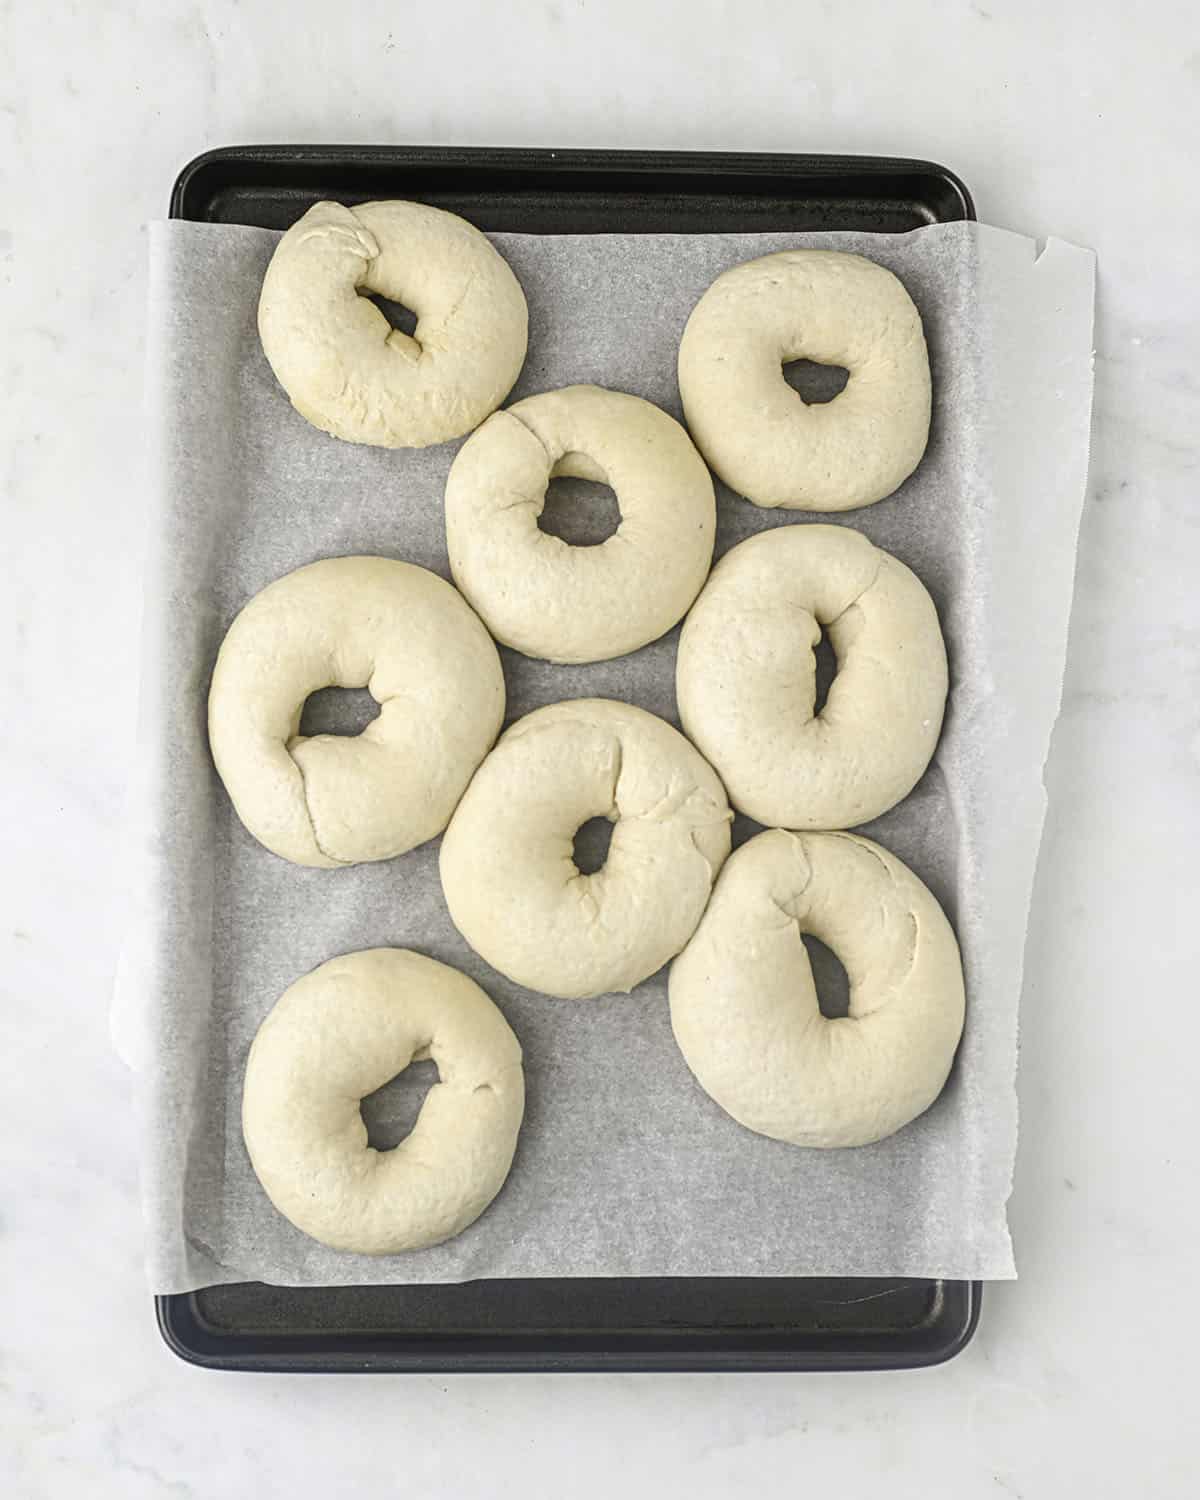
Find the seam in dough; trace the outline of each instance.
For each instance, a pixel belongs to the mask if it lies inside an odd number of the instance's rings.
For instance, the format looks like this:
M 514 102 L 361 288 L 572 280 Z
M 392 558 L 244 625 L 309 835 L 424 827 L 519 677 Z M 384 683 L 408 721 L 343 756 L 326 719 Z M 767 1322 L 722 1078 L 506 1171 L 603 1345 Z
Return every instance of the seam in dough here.
M 500 405 L 519 375 L 527 349 L 528 314 L 524 295 L 515 275 L 488 238 L 460 217 L 418 202 L 386 201 L 348 207 L 332 202 L 316 203 L 280 238 L 264 278 L 257 315 L 263 352 L 295 408 L 312 424 L 342 440 L 392 448 L 419 447 L 444 442 L 469 432 Z M 393 327 L 361 290 L 410 306 L 418 318 L 413 336 Z
M 800 523 L 759 533 L 734 547 L 718 563 L 683 625 L 676 661 L 677 700 L 684 730 L 721 775 L 733 806 L 767 826 L 814 830 L 853 827 L 880 815 L 910 793 L 932 759 L 940 733 L 948 687 L 946 652 L 934 604 L 918 578 L 900 561 L 848 527 Z M 823 628 L 839 660 L 822 712 L 815 714 L 816 663 L 813 648 Z
M 672 965 L 668 984 L 672 1025 L 681 1053 L 703 1090 L 736 1121 L 761 1134 L 802 1146 L 835 1147 L 869 1144 L 897 1131 L 930 1106 L 945 1085 L 962 1032 L 966 996 L 957 942 L 940 904 L 910 869 L 880 846 L 851 833 L 795 833 L 775 828 L 753 837 L 727 860 L 695 935 Z M 818 937 L 841 959 L 851 985 L 849 1014 L 831 1021 L 821 1014 L 803 935 Z
M 666 413 L 641 398 L 592 386 L 575 386 L 530 397 L 490 417 L 464 444 L 450 469 L 445 492 L 447 546 L 453 578 L 499 641 L 529 656 L 565 663 L 591 662 L 624 655 L 663 635 L 683 616 L 704 583 L 711 561 L 716 519 L 714 491 L 708 470 L 683 428 Z M 597 546 L 575 547 L 538 527 L 550 480 L 563 474 L 609 484 L 615 493 L 622 517 L 616 531 Z
M 701 918 L 715 875 L 729 852 L 731 815 L 720 780 L 695 749 L 668 723 L 630 704 L 596 699 L 561 702 L 535 711 L 511 727 L 477 772 L 446 830 L 439 857 L 442 886 L 452 919 L 468 943 L 501 973 L 530 988 L 563 998 L 585 998 L 608 992 L 628 992 L 680 950 Z M 602 815 L 614 823 L 608 858 L 599 871 L 585 876 L 571 859 L 574 834 L 585 821 Z
M 458 1234 L 477 1218 L 501 1190 L 511 1165 L 524 1111 L 524 1080 L 519 1043 L 499 1010 L 478 985 L 457 970 L 407 949 L 363 950 L 330 960 L 288 987 L 264 1020 L 249 1051 L 243 1088 L 242 1131 L 253 1168 L 273 1205 L 301 1231 L 335 1249 L 380 1256 L 430 1246 Z M 429 1089 L 411 1133 L 390 1151 L 371 1148 L 359 1108 L 361 1100 L 418 1060 L 436 1062 L 440 1079 Z
M 209 692 L 209 736 L 214 762 L 242 823 L 269 850 L 298 864 L 330 868 L 394 857 L 442 832 L 459 798 L 501 727 L 505 699 L 504 680 L 495 644 L 455 588 L 424 568 L 387 558 L 345 557 L 318 561 L 278 579 L 249 601 L 230 626 L 219 651 Z M 357 736 L 299 736 L 299 721 L 306 697 L 323 687 L 365 687 L 380 705 L 379 715 Z

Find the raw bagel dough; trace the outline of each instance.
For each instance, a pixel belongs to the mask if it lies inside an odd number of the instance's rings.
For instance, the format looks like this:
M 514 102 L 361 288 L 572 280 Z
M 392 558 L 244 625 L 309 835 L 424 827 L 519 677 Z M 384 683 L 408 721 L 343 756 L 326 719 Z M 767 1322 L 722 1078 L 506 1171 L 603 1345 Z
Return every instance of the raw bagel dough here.
M 744 263 L 720 275 L 699 300 L 688 321 L 679 348 L 678 381 L 686 420 L 695 442 L 711 466 L 730 487 L 760 506 L 832 512 L 867 505 L 890 495 L 917 466 L 927 445 L 931 404 L 930 369 L 920 316 L 903 284 L 886 268 L 859 256 L 834 251 L 787 250 Z M 827 403 L 808 405 L 784 380 L 783 365 L 799 358 L 844 367 L 850 374 L 844 390 Z
M 510 728 L 476 774 L 445 833 L 440 856 L 441 879 L 450 914 L 462 935 L 489 963 L 519 984 L 563 998 L 585 998 L 608 992 L 628 992 L 680 950 L 700 921 L 715 875 L 730 850 L 730 811 L 719 779 L 693 747 L 671 725 L 639 708 L 611 700 L 585 699 L 552 704 L 529 714 Z M 592 875 L 582 874 L 573 862 L 573 837 L 584 821 L 603 816 L 614 824 L 607 862 Z
M 623 655 L 664 634 L 684 615 L 705 580 L 711 562 L 715 525 L 715 495 L 708 470 L 682 427 L 658 407 L 637 397 L 592 386 L 575 386 L 528 398 L 490 417 L 462 447 L 450 471 L 445 494 L 448 551 L 454 579 L 498 640 L 526 654 L 558 662 L 590 662 Z M 615 492 L 622 516 L 618 530 L 598 546 L 573 546 L 537 527 L 551 477 L 569 475 L 607 483 Z
M 481 623 L 454 588 L 422 567 L 378 557 L 346 557 L 316 562 L 280 578 L 253 598 L 232 623 L 218 655 L 209 695 L 209 734 L 214 761 L 242 822 L 270 851 L 301 865 L 329 867 L 390 858 L 428 840 L 444 828 L 464 788 L 499 731 L 506 695 L 497 651 Z M 298 734 L 301 713 L 308 695 L 327 686 L 368 689 L 380 705 L 379 715 L 357 736 Z
M 719 562 L 683 626 L 677 659 L 677 700 L 684 730 L 721 775 L 733 806 L 765 825 L 798 829 L 834 829 L 855 826 L 881 814 L 909 793 L 928 765 L 940 734 L 948 683 L 946 654 L 935 608 L 924 586 L 904 564 L 850 528 L 805 523 L 758 533 L 736 546 Z M 824 626 L 839 665 L 822 711 L 815 717 L 815 647 Z
M 926 887 L 902 862 L 873 842 L 850 834 L 798 834 L 770 829 L 751 840 L 730 856 L 695 935 L 670 969 L 669 987 L 672 1027 L 686 1062 L 705 1091 L 732 1117 L 753 1131 L 798 1145 L 828 1147 L 863 1145 L 890 1135 L 928 1108 L 945 1084 L 964 1023 L 964 984 L 957 942 L 942 909 Z M 827 1020 L 820 1011 L 802 933 L 817 937 L 841 959 L 850 984 L 849 1016 Z
M 392 200 L 348 207 L 332 202 L 315 203 L 281 238 L 265 275 L 258 310 L 259 332 L 266 357 L 296 409 L 316 427 L 348 441 L 399 449 L 441 443 L 470 431 L 501 403 L 519 375 L 527 348 L 527 311 L 524 293 L 507 263 L 484 235 L 458 216 L 423 204 Z M 412 337 L 392 327 L 381 311 L 360 290 L 406 305 L 418 316 Z
M 501 1013 L 479 986 L 461 972 L 409 950 L 374 949 L 338 957 L 318 967 L 286 990 L 262 1024 L 250 1049 L 243 1090 L 243 1134 L 254 1170 L 275 1208 L 306 1234 L 335 1249 L 378 1255 L 422 1248 L 454 1236 L 475 1220 L 499 1192 L 510 1168 L 523 1115 L 524 1085 L 520 1045 Z M 359 1102 L 418 1059 L 435 1061 L 440 1081 L 429 1090 L 411 1133 L 392 1150 L 381 1152 L 369 1146 Z

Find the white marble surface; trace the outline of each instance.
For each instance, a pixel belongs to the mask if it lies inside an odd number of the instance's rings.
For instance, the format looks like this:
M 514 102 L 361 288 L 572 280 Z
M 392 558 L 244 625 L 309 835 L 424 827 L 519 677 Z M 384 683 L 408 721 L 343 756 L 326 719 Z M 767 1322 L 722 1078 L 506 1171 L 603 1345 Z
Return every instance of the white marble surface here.
M 0 1492 L 16 1497 L 321 1496 L 366 1492 L 471 1497 L 526 1483 L 531 1494 L 774 1494 L 822 1483 L 847 1496 L 1181 1496 L 1195 1491 L 1195 1448 L 1185 1434 L 1196 1337 L 1197 1117 L 1200 783 L 1200 516 L 1196 451 L 1200 419 L 1200 198 L 1193 189 L 1200 124 L 1200 31 L 1191 6 L 1160 1 L 948 4 L 554 0 L 519 6 L 272 3 L 46 5 L 13 0 L 0 9 L 0 424 L 5 526 L 0 556 L 6 732 L 0 739 L 4 850 L 0 1044 Z M 991 222 L 1093 245 L 1100 255 L 1094 464 L 1083 524 L 1065 703 L 1046 774 L 1050 805 L 1023 995 L 1022 1144 L 1011 1213 L 1022 1280 L 989 1290 L 979 1337 L 957 1362 L 926 1374 L 823 1377 L 297 1379 L 206 1375 L 175 1362 L 158 1342 L 141 1273 L 129 1078 L 108 1048 L 108 994 L 125 903 L 118 862 L 134 714 L 142 513 L 137 476 L 145 219 L 162 214 L 176 169 L 206 146 L 287 139 L 831 150 L 929 155 L 958 169 Z

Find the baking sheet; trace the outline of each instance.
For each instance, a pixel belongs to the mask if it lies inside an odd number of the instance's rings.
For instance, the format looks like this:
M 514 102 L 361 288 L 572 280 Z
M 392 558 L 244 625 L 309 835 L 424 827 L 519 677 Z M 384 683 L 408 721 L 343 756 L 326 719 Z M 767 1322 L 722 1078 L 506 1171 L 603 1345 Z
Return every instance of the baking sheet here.
M 448 576 L 442 518 L 443 480 L 459 444 L 403 453 L 339 444 L 294 413 L 260 353 L 254 321 L 259 282 L 278 236 L 272 231 L 169 221 L 151 226 L 147 398 L 149 550 L 133 913 L 113 1015 L 116 1044 L 139 1073 L 150 1283 L 160 1293 L 245 1278 L 299 1284 L 447 1281 L 486 1276 L 762 1275 L 1008 1277 L 1015 1273 L 1005 1214 L 1016 1139 L 1014 1068 L 1024 930 L 1042 819 L 1041 772 L 1059 699 L 1090 411 L 1093 259 L 1089 252 L 963 222 L 892 235 L 493 236 L 526 289 L 531 351 L 512 399 L 581 380 L 635 392 L 680 417 L 674 359 L 686 315 L 712 278 L 741 259 L 798 244 L 868 253 L 901 275 L 923 314 L 935 381 L 930 449 L 917 473 L 887 502 L 827 519 L 857 527 L 917 570 L 939 607 L 950 656 L 953 694 L 936 760 L 907 802 L 864 829 L 911 865 L 945 905 L 962 943 L 968 988 L 967 1026 L 949 1086 L 930 1111 L 891 1139 L 860 1150 L 804 1151 L 742 1131 L 694 1083 L 671 1038 L 664 970 L 629 995 L 568 1003 L 527 992 L 496 973 L 456 935 L 440 895 L 436 841 L 394 861 L 336 871 L 299 869 L 266 853 L 239 825 L 212 769 L 204 727 L 207 681 L 224 630 L 243 603 L 274 578 L 317 557 L 363 552 L 406 558 Z M 334 954 L 377 945 L 411 946 L 471 973 L 504 1010 L 525 1048 L 528 1108 L 512 1174 L 482 1219 L 445 1246 L 382 1259 L 333 1252 L 306 1238 L 273 1210 L 249 1167 L 239 1128 L 241 1073 L 255 1029 L 287 984 Z M 628 658 L 580 667 L 553 667 L 503 651 L 510 720 L 545 702 L 588 695 L 624 697 L 674 721 L 674 632 Z M 760 511 L 718 485 L 718 555 L 753 530 L 826 518 Z M 371 1122 L 397 1130 L 414 1116 L 430 1065 L 411 1069 L 368 1106 Z M 735 841 L 757 830 L 739 818 Z

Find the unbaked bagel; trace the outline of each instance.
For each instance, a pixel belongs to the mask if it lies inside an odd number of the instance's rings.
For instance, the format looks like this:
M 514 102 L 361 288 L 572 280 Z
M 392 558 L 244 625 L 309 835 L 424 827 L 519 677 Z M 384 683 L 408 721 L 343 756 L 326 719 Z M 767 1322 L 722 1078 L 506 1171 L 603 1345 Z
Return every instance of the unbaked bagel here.
M 490 417 L 463 445 L 449 473 L 445 495 L 448 552 L 454 579 L 498 640 L 528 655 L 558 662 L 589 662 L 623 655 L 664 634 L 683 616 L 703 583 L 711 562 L 715 524 L 714 490 L 708 470 L 682 427 L 657 407 L 635 396 L 591 386 L 575 386 L 528 398 Z M 622 514 L 618 530 L 598 546 L 574 546 L 538 528 L 550 479 L 563 474 L 607 483 L 614 491 Z
M 378 1255 L 422 1248 L 456 1235 L 476 1219 L 500 1191 L 510 1168 L 523 1115 L 524 1085 L 520 1045 L 501 1013 L 479 986 L 459 971 L 408 950 L 375 948 L 332 959 L 290 986 L 264 1020 L 250 1049 L 244 1081 L 242 1120 L 244 1138 L 254 1170 L 273 1205 L 305 1234 L 335 1249 Z M 428 1091 L 411 1133 L 393 1149 L 381 1152 L 370 1146 L 359 1103 L 417 1060 L 434 1060 L 440 1080 Z
M 733 548 L 719 562 L 683 626 L 677 659 L 677 700 L 684 730 L 721 775 L 733 806 L 765 825 L 797 829 L 836 829 L 856 826 L 886 811 L 910 792 L 928 765 L 940 734 L 948 683 L 946 654 L 936 610 L 924 586 L 904 564 L 847 527 L 799 523 L 758 533 Z M 837 658 L 838 669 L 821 712 L 815 716 L 815 646 L 824 627 Z
M 527 347 L 527 309 L 523 292 L 509 266 L 486 237 L 458 216 L 420 203 L 389 201 L 346 207 L 334 202 L 315 203 L 281 238 L 265 274 L 257 315 L 265 356 L 296 409 L 316 427 L 348 441 L 392 448 L 420 447 L 443 442 L 470 431 L 501 403 L 520 373 Z M 412 337 L 395 328 L 364 293 L 376 294 L 410 308 L 418 317 Z
M 209 736 L 215 763 L 241 821 L 271 851 L 301 865 L 328 867 L 392 858 L 439 833 L 501 725 L 506 697 L 496 646 L 455 588 L 422 567 L 378 557 L 345 557 L 316 562 L 284 576 L 256 595 L 234 620 L 220 648 L 209 694 Z M 301 714 L 308 695 L 326 687 L 369 688 L 381 711 L 357 736 L 298 734 Z
M 705 1091 L 734 1119 L 755 1132 L 799 1145 L 821 1147 L 860 1146 L 892 1134 L 929 1107 L 946 1082 L 962 1030 L 965 1000 L 961 963 L 955 936 L 939 904 L 913 872 L 879 845 L 850 834 L 798 834 L 772 829 L 750 840 L 731 856 L 718 879 L 710 905 L 694 936 L 671 967 L 669 989 L 672 1027 L 686 1062 Z M 849 980 L 849 1014 L 828 1020 L 821 1012 L 802 935 L 812 934 L 840 958 Z
M 732 489 L 759 505 L 831 512 L 867 505 L 890 495 L 917 466 L 927 445 L 931 404 L 930 368 L 920 315 L 902 283 L 889 270 L 863 257 L 836 251 L 788 250 L 743 263 L 719 276 L 700 299 L 689 318 L 679 347 L 678 380 L 686 420 L 695 442 L 713 469 Z M 783 365 L 802 358 L 848 370 L 846 387 L 828 403 L 808 405 L 784 380 Z
M 671 725 L 639 708 L 611 700 L 585 699 L 552 704 L 527 715 L 508 730 L 477 772 L 445 832 L 440 855 L 441 880 L 450 915 L 467 942 L 499 971 L 526 987 L 564 998 L 585 998 L 608 992 L 628 992 L 680 950 L 701 918 L 716 873 L 729 852 L 731 814 L 719 779 L 694 748 Z M 606 863 L 594 874 L 582 874 L 573 861 L 573 838 L 583 822 L 603 816 L 614 825 Z

